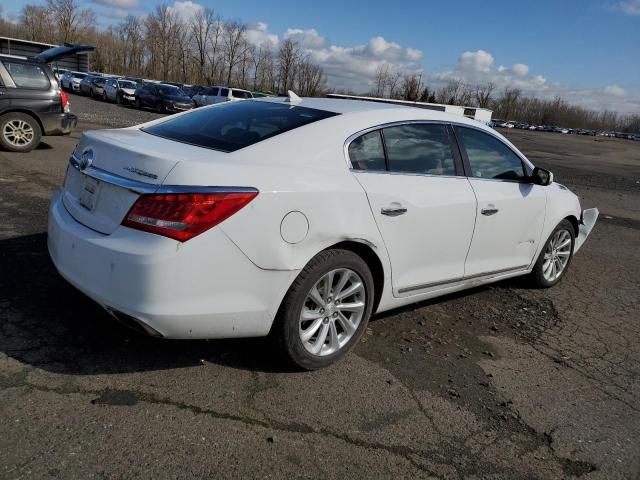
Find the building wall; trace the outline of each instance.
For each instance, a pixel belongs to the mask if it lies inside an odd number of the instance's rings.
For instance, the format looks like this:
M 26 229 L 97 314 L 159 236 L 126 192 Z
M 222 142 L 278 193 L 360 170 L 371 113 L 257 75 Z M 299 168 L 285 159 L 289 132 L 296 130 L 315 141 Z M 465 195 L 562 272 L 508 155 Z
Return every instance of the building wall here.
M 0 53 L 21 56 L 33 56 L 56 45 L 43 44 L 36 42 L 32 42 L 24 40 L 12 39 L 5 37 L 0 37 Z M 81 53 L 65 58 L 51 64 L 52 68 L 61 68 L 84 72 L 89 72 L 89 58 L 87 53 Z

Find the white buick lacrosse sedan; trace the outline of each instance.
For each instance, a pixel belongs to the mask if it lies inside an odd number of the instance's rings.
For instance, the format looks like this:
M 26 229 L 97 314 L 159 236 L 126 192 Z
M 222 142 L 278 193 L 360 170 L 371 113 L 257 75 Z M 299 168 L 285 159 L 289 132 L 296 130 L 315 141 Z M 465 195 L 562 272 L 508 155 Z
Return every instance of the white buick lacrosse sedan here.
M 352 100 L 290 97 L 254 100 L 215 105 L 130 128 L 85 132 L 71 157 L 62 190 L 54 195 L 50 207 L 48 244 L 51 257 L 61 275 L 119 319 L 151 335 L 167 338 L 213 338 L 274 336 L 293 362 L 304 369 L 322 368 L 343 356 L 359 340 L 372 314 L 482 284 L 528 274 L 535 285 L 548 288 L 560 280 L 597 220 L 597 209 L 582 211 L 577 197 L 565 187 L 554 182 L 550 172 L 534 166 L 504 137 L 475 121 L 437 111 Z

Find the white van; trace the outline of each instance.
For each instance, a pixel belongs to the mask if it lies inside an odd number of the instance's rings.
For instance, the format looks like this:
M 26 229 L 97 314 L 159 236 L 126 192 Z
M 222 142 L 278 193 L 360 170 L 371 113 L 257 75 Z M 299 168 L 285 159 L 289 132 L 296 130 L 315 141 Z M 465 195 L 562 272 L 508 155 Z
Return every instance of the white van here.
M 204 87 L 197 94 L 192 97 L 197 106 L 202 106 L 231 101 L 250 99 L 254 97 L 251 92 L 246 90 L 221 86 L 214 86 L 212 87 Z

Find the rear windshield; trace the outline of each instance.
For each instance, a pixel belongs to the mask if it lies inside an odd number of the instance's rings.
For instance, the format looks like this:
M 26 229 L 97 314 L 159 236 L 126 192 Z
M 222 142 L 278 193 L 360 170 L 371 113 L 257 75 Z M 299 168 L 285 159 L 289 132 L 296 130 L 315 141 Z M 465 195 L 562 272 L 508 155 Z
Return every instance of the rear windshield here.
M 184 96 L 184 92 L 178 87 L 172 85 L 164 84 L 166 85 L 161 85 L 158 87 L 159 93 L 163 95 L 178 96 Z
M 248 100 L 241 102 L 228 102 L 212 108 L 200 109 L 185 115 L 171 118 L 163 122 L 143 129 L 145 132 L 172 140 L 207 148 L 228 152 L 232 152 L 274 136 L 317 121 L 337 115 L 337 113 L 286 104 Z

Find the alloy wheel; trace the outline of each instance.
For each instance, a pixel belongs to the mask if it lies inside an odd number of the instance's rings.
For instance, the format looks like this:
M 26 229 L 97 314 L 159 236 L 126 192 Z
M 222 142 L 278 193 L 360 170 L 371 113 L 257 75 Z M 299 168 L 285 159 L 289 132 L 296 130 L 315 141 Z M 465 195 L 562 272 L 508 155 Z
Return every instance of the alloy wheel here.
M 542 268 L 544 278 L 549 282 L 553 282 L 561 276 L 567 265 L 571 255 L 572 243 L 571 234 L 566 229 L 562 229 L 555 232 L 546 247 L 544 254 L 544 262 Z
M 16 147 L 24 147 L 32 142 L 35 136 L 34 128 L 24 120 L 16 119 L 7 122 L 4 126 L 2 134 L 5 140 L 10 144 Z
M 328 272 L 318 280 L 307 294 L 299 318 L 299 336 L 306 350 L 310 353 L 317 356 L 325 356 L 333 354 L 345 346 L 356 332 L 364 315 L 366 304 L 366 290 L 362 278 L 353 270 L 346 268 L 340 268 Z

